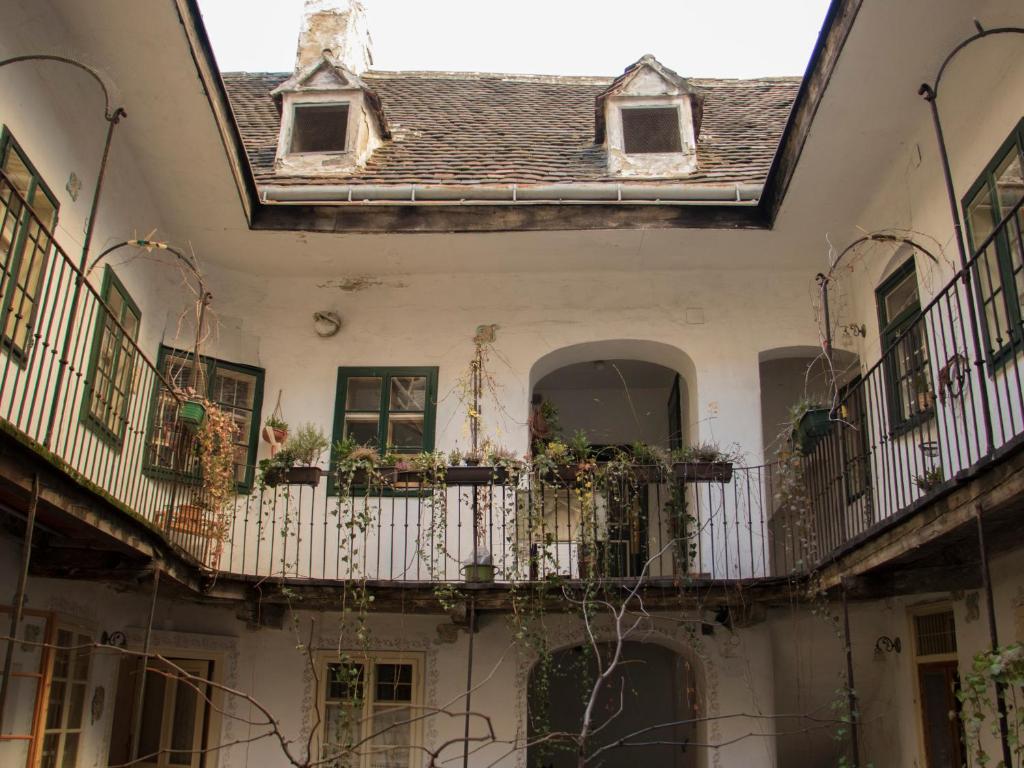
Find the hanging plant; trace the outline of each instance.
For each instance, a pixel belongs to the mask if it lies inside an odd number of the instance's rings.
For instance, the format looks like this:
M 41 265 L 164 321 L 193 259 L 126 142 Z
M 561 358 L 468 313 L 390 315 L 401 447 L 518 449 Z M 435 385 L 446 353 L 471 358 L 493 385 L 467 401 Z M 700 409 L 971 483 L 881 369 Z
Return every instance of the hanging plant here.
M 215 543 L 211 566 L 216 568 L 228 527 L 226 511 L 236 492 L 235 456 L 235 441 L 238 427 L 231 414 L 206 401 L 204 405 L 205 419 L 197 432 L 200 467 L 202 480 L 201 493 L 203 503 L 210 515 L 206 535 Z

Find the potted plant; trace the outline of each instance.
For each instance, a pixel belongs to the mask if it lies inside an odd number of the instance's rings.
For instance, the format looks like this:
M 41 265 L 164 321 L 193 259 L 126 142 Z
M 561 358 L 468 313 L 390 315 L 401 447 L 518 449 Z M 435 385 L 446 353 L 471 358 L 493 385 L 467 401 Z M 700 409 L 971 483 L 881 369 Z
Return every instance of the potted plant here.
M 398 476 L 399 455 L 389 450 L 383 457 L 375 448 L 358 444 L 349 436 L 335 443 L 334 452 L 334 467 L 341 495 L 346 495 L 352 487 L 368 488 L 374 485 L 393 484 Z
M 463 565 L 464 580 L 468 583 L 493 583 L 495 570 L 492 555 L 486 548 L 478 546 L 474 548 L 471 556 Z
M 288 440 L 289 424 L 279 416 L 275 415 L 271 415 L 266 421 L 261 432 L 262 437 L 264 441 L 270 444 L 272 453 L 276 453 Z
M 715 442 L 704 442 L 681 448 L 672 452 L 671 456 L 674 477 L 685 482 L 730 482 L 733 472 L 733 465 L 737 458 L 735 454 L 722 450 Z
M 795 443 L 805 455 L 810 453 L 816 446 L 832 429 L 831 408 L 807 399 L 803 399 L 790 407 L 790 421 L 792 425 L 792 432 Z
M 178 392 L 182 399 L 178 409 L 178 420 L 189 429 L 198 429 L 204 423 L 206 416 L 206 401 L 192 388 L 187 388 Z
M 937 465 L 914 477 L 914 483 L 922 492 L 926 494 L 942 484 L 945 480 L 943 469 L 941 465 Z
M 286 473 L 296 462 L 295 456 L 286 445 L 280 449 L 269 458 L 260 460 L 258 464 L 258 476 L 257 483 L 260 488 L 273 488 L 288 482 Z
M 323 471 L 318 465 L 321 456 L 328 446 L 329 442 L 321 429 L 312 423 L 301 424 L 294 436 L 291 436 L 285 446 L 290 452 L 294 460 L 294 465 L 287 468 L 286 476 L 288 484 L 318 486 Z

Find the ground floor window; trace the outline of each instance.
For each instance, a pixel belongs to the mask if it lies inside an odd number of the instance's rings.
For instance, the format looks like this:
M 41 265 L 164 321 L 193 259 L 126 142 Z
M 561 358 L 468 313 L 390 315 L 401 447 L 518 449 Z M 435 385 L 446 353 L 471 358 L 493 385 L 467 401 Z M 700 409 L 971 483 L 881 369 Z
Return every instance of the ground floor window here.
M 332 759 L 330 765 L 336 768 L 407 768 L 418 765 L 416 751 L 420 732 L 419 723 L 413 721 L 422 705 L 422 665 L 418 657 L 392 654 L 374 654 L 367 658 L 339 659 L 337 654 L 324 654 L 320 660 L 320 701 L 323 720 L 321 747 L 323 759 Z
M 205 659 L 172 658 L 169 665 L 157 659 L 150 659 L 146 669 L 141 715 L 136 710 L 138 676 L 141 669 L 141 662 L 135 658 L 126 658 L 121 662 L 114 716 L 115 727 L 111 740 L 109 765 L 130 763 L 133 747 L 137 740 L 137 762 L 132 764 L 145 768 L 202 768 L 205 764 L 206 735 L 210 713 L 211 692 L 208 683 L 213 671 L 213 662 Z
M 88 631 L 60 622 L 51 614 L 26 611 L 20 624 L 12 659 L 11 676 L 0 738 L 0 765 L 39 768 L 74 768 L 79 756 L 88 693 L 93 639 Z M 0 622 L 9 622 L 10 608 L 0 606 Z M 0 640 L 0 658 L 6 653 L 6 643 Z

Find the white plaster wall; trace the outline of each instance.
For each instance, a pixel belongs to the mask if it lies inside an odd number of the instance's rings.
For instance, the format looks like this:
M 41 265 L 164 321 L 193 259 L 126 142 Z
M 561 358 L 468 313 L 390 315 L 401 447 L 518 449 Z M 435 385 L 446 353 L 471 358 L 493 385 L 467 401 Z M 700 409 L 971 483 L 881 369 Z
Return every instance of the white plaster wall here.
M 154 624 L 153 649 L 161 654 L 213 658 L 215 680 L 254 698 L 271 711 L 300 755 L 316 716 L 311 705 L 316 688 L 301 646 L 311 640 L 314 650 L 358 649 L 350 627 L 343 631 L 339 612 L 298 610 L 287 615 L 282 628 L 251 629 L 236 616 L 236 605 L 201 605 L 174 597 L 167 585 L 159 598 Z M 731 631 L 719 627 L 710 637 L 691 631 L 698 617 L 688 611 L 656 612 L 632 639 L 661 644 L 681 655 L 696 671 L 699 714 L 720 718 L 700 726 L 701 743 L 726 745 L 716 750 L 698 748 L 698 766 L 775 765 L 775 746 L 770 717 L 774 711 L 772 641 L 767 624 Z M 526 757 L 519 747 L 526 734 L 525 714 L 528 672 L 535 659 L 524 645 L 516 644 L 506 615 L 485 613 L 481 615 L 474 645 L 472 710 L 490 718 L 496 741 L 473 754 L 469 765 L 524 766 Z M 371 614 L 369 650 L 420 654 L 424 663 L 424 705 L 458 713 L 464 711 L 468 634 L 454 629 L 447 615 Z M 92 633 L 123 631 L 128 635 L 128 649 L 140 650 L 149 609 L 149 589 L 110 588 L 99 583 L 30 579 L 27 607 L 77 622 Z M 243 698 L 224 694 L 221 720 L 212 737 L 215 742 L 245 741 L 208 756 L 210 768 L 283 768 L 288 764 L 273 739 L 247 741 L 264 730 L 246 722 L 260 717 Z M 120 655 L 111 651 L 96 652 L 85 701 L 91 702 L 98 686 L 105 689 L 105 705 L 99 718 L 86 727 L 78 768 L 103 768 L 111 729 L 126 727 L 112 721 Z M 544 630 L 553 648 L 585 643 L 585 631 L 577 618 L 549 613 Z M 464 719 L 440 714 L 425 720 L 422 743 L 431 748 L 462 738 Z M 19 542 L 5 537 L 1 542 L 0 583 L 13 586 Z M 599 618 L 595 630 L 601 638 L 611 638 L 610 627 Z M 486 735 L 484 719 L 474 719 L 472 735 Z M 446 748 L 442 756 L 461 755 L 461 743 Z

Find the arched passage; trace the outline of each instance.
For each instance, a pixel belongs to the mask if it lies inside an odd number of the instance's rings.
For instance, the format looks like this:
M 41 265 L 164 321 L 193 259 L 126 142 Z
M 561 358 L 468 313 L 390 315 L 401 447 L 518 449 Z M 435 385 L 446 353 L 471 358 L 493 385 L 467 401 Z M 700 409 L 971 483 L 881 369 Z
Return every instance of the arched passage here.
M 696 716 L 698 696 L 696 671 L 686 659 L 666 647 L 652 643 L 625 642 L 619 665 L 603 685 L 596 701 L 591 729 L 596 732 L 586 747 L 590 754 L 644 728 L 692 719 Z M 592 646 L 577 646 L 553 652 L 549 662 L 538 662 L 530 672 L 528 700 L 529 739 L 528 768 L 573 768 L 577 765 L 576 742 L 565 738 L 539 744 L 537 740 L 550 733 L 579 734 L 587 701 L 598 673 Z M 696 723 L 686 723 L 659 728 L 632 739 L 632 743 L 655 742 L 644 746 L 618 746 L 603 752 L 596 763 L 609 768 L 633 768 L 642 764 L 662 768 L 694 768 L 697 764 L 697 751 L 685 745 L 700 742 Z M 610 658 L 612 645 L 599 646 L 603 660 Z
M 638 441 L 667 448 L 687 442 L 696 406 L 697 383 L 695 365 L 686 353 L 668 344 L 642 340 L 620 339 L 587 342 L 558 349 L 537 360 L 530 371 L 531 402 L 546 401 L 557 408 L 563 435 L 570 436 L 577 430 L 586 432 L 592 444 L 606 446 L 626 445 Z

